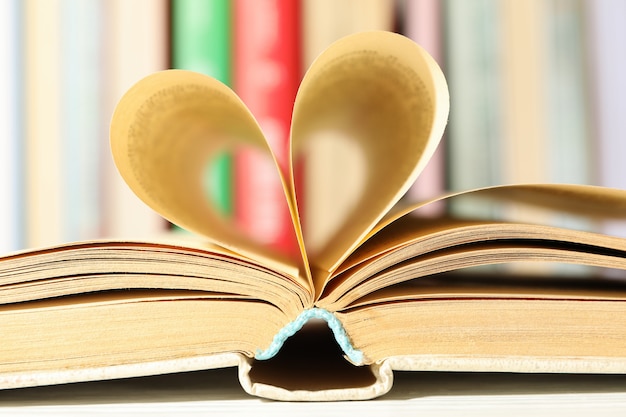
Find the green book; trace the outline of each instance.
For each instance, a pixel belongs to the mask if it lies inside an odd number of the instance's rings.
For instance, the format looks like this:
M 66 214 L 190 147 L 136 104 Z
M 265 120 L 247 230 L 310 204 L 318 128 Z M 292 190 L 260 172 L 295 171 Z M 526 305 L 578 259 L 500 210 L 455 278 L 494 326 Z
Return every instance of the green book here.
M 447 139 L 448 171 L 448 187 L 454 191 L 491 186 L 502 182 L 503 168 L 501 164 L 502 142 L 502 116 L 500 64 L 498 55 L 501 29 L 498 18 L 501 5 L 495 0 L 482 0 L 471 2 L 456 0 L 448 0 L 444 9 L 447 45 L 447 54 L 446 59 L 447 75 L 452 97 Z M 456 216 L 482 217 L 488 209 L 482 205 L 466 201 L 454 201 L 450 208 Z
M 174 68 L 191 70 L 211 76 L 231 87 L 232 66 L 231 5 L 230 0 L 172 0 L 171 13 L 171 30 L 172 64 Z M 233 211 L 232 156 L 225 153 L 208 164 L 203 178 L 208 197 L 222 214 L 230 215 Z

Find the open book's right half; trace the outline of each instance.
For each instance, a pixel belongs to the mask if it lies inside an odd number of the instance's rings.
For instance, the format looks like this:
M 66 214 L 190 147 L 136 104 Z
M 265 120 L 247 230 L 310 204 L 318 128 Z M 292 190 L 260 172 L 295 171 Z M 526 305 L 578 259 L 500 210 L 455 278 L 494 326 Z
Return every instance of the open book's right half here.
M 448 116 L 448 89 L 441 70 L 423 49 L 405 37 L 387 32 L 366 32 L 343 38 L 319 56 L 305 76 L 294 104 L 289 158 L 272 152 L 272 121 L 256 120 L 232 90 L 212 78 L 188 71 L 172 70 L 156 73 L 136 83 L 120 101 L 111 123 L 111 149 L 119 171 L 136 195 L 161 215 L 196 236 L 170 236 L 155 240 L 107 240 L 67 243 L 0 257 L 0 388 L 11 388 L 165 373 L 237 365 L 242 386 L 252 394 L 281 400 L 329 400 L 374 398 L 391 389 L 394 370 L 601 373 L 626 373 L 626 238 L 602 232 L 609 223 L 626 221 L 626 190 L 567 184 L 514 184 L 450 194 L 408 206 L 398 202 L 427 163 L 442 136 Z M 236 152 L 247 147 L 267 161 L 269 174 L 281 185 L 285 196 L 277 203 L 292 216 L 292 247 L 273 248 L 252 237 L 214 205 L 202 179 L 208 165 L 226 152 Z M 332 145 L 339 156 L 328 162 L 338 192 L 325 217 L 311 216 L 299 209 L 307 196 L 299 163 Z M 473 207 L 469 216 L 446 210 L 438 218 L 419 214 L 433 204 Z M 258 213 L 259 223 L 269 214 Z

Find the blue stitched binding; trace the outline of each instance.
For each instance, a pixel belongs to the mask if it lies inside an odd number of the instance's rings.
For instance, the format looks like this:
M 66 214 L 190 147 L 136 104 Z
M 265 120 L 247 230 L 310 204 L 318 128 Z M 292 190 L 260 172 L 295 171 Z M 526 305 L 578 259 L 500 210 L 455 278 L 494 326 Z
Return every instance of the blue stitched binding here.
M 296 319 L 281 329 L 275 336 L 269 347 L 265 350 L 258 349 L 256 353 L 255 358 L 259 360 L 266 360 L 275 356 L 288 338 L 292 336 L 296 333 L 311 319 L 321 319 L 325 320 L 332 331 L 337 342 L 347 357 L 355 364 L 361 364 L 363 361 L 363 355 L 361 351 L 354 349 L 340 321 L 330 312 L 324 309 L 318 308 L 312 308 L 303 311 Z

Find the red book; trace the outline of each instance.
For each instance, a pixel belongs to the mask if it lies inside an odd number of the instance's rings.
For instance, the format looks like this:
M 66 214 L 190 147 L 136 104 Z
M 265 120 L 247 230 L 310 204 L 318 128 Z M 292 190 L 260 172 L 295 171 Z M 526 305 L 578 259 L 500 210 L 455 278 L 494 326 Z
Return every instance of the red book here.
M 234 89 L 256 117 L 285 173 L 289 158 L 289 136 L 293 104 L 301 78 L 300 61 L 300 39 L 299 2 L 291 0 L 236 0 L 234 4 Z M 251 150 L 238 150 L 235 155 L 234 166 L 235 220 L 238 227 L 251 237 L 283 252 L 293 254 L 298 251 L 292 222 L 284 194 L 272 161 L 267 161 Z

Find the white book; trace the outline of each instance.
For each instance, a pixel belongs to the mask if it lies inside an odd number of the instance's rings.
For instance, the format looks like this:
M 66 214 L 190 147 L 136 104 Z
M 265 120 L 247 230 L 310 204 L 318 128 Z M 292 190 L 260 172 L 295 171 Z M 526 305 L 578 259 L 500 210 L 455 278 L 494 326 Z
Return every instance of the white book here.
M 100 178 L 101 158 L 99 146 L 102 124 L 106 125 L 100 113 L 102 86 L 100 82 L 102 74 L 100 61 L 102 42 L 100 27 L 101 19 L 102 0 L 61 0 L 61 53 L 62 65 L 61 84 L 63 93 L 61 99 L 62 113 L 63 177 L 65 192 L 63 199 L 67 208 L 64 212 L 63 223 L 64 239 L 70 241 L 98 238 L 100 233 Z
M 63 197 L 61 123 L 60 97 L 61 93 L 60 30 L 60 0 L 28 0 L 22 3 L 25 7 L 25 69 L 25 110 L 24 121 L 26 166 L 25 167 L 25 183 L 26 201 L 25 205 L 26 237 L 25 246 L 30 247 L 38 247 L 61 243 L 64 239 L 62 222 L 64 215 Z
M 595 162 L 599 185 L 623 189 L 626 189 L 626 166 L 623 159 L 626 154 L 626 118 L 624 114 L 626 107 L 626 56 L 623 51 L 626 46 L 626 2 L 619 0 L 595 0 L 585 2 L 587 23 L 589 30 L 589 51 L 590 55 L 588 60 L 591 64 L 591 88 L 593 96 L 592 101 L 594 106 L 595 124 L 594 129 L 596 158 Z M 608 233 L 626 236 L 626 227 L 622 224 L 609 225 Z
M 22 39 L 19 32 L 20 4 L 17 0 L 5 0 L 0 3 L 0 92 L 0 152 L 0 197 L 2 201 L 0 208 L 0 252 L 4 253 L 18 249 L 21 245 L 22 206 L 21 181 L 21 130 L 20 125 L 21 111 L 21 92 L 20 55 Z
M 165 228 L 165 221 L 136 197 L 120 177 L 114 165 L 109 148 L 108 133 L 108 124 L 116 104 L 129 87 L 142 78 L 154 72 L 165 69 L 168 64 L 168 26 L 167 22 L 168 2 L 164 0 L 111 0 L 105 2 L 103 34 L 107 40 L 103 58 L 106 73 L 104 77 L 105 93 L 103 100 L 102 117 L 107 123 L 102 127 L 101 154 L 103 158 L 103 176 L 104 188 L 102 197 L 103 201 L 104 231 L 105 236 L 128 237 L 144 237 L 162 233 Z

